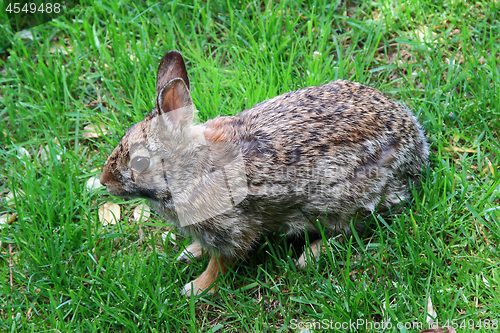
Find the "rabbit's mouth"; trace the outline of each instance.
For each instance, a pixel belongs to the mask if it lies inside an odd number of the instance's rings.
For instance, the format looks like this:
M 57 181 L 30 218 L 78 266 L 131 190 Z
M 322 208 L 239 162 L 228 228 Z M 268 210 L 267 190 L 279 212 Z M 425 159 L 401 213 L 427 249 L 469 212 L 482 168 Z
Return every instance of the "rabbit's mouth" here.
M 106 184 L 106 189 L 108 193 L 114 196 L 115 196 L 127 199 L 132 199 L 137 198 L 137 195 L 132 195 L 132 194 L 127 192 L 121 188 L 117 186 L 115 186 L 111 184 Z
M 128 191 L 122 184 L 118 183 L 105 183 L 106 189 L 108 193 L 114 196 L 119 197 L 126 199 L 134 199 L 139 197 L 143 197 L 146 198 L 150 196 L 145 195 L 143 196 L 134 191 Z

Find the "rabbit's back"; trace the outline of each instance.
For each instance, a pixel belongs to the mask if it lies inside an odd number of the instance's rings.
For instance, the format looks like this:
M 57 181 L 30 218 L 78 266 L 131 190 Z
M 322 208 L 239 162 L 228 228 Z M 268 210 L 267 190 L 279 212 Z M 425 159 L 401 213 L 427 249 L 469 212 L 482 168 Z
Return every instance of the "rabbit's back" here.
M 343 80 L 339 80 L 320 86 L 310 87 L 287 93 L 261 103 L 233 117 L 222 117 L 213 119 L 205 123 L 207 140 L 216 141 L 229 141 L 239 146 L 244 157 L 250 196 L 241 205 L 248 204 L 248 209 L 255 212 L 254 219 L 262 220 L 262 224 L 269 229 L 296 232 L 303 231 L 308 222 L 294 214 L 316 219 L 328 215 L 331 222 L 330 229 L 344 230 L 352 217 L 359 212 L 371 212 L 380 204 L 381 209 L 389 208 L 408 198 L 409 180 L 418 181 L 418 176 L 428 157 L 428 148 L 422 131 L 416 119 L 406 107 L 373 88 Z

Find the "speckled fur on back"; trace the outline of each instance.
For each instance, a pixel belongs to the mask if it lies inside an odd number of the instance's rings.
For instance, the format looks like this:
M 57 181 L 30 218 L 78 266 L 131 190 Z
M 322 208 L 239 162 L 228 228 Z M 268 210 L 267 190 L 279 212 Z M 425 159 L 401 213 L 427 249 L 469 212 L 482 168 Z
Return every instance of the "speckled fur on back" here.
M 307 220 L 326 220 L 326 229 L 344 231 L 348 230 L 350 221 L 358 212 L 371 213 L 379 203 L 382 208 L 395 206 L 408 197 L 408 182 L 410 178 L 416 180 L 428 156 L 428 149 L 421 129 L 411 112 L 399 103 L 388 98 L 379 91 L 360 84 L 342 80 L 287 93 L 264 102 L 233 117 L 221 117 L 210 120 L 203 125 L 207 139 L 212 142 L 223 141 L 233 142 L 242 148 L 246 163 L 250 195 L 240 206 L 242 215 L 252 227 L 252 231 L 278 231 L 293 234 L 300 234 L 314 225 Z M 230 236 L 232 226 L 223 227 Z M 247 243 L 236 239 L 235 244 Z
M 206 250 L 228 260 L 246 255 L 263 233 L 277 232 L 289 234 L 303 234 L 306 230 L 315 231 L 316 220 L 333 233 L 348 231 L 351 220 L 357 215 L 362 216 L 374 211 L 378 207 L 382 210 L 393 207 L 409 197 L 409 182 L 419 182 L 419 175 L 428 158 L 428 147 L 421 128 L 415 118 L 407 108 L 377 90 L 360 84 L 342 80 L 289 92 L 258 104 L 252 108 L 230 117 L 218 117 L 199 125 L 190 125 L 192 118 L 192 103 L 186 71 L 181 55 L 172 51 L 166 54 L 160 65 L 157 87 L 158 100 L 157 107 L 141 122 L 132 126 L 108 159 L 101 175 L 101 182 L 106 184 L 110 193 L 127 197 L 143 197 L 148 199 L 152 207 L 167 220 L 178 226 L 181 232 L 191 236 Z M 227 146 L 236 147 L 243 157 L 248 191 L 244 199 L 228 211 L 200 222 L 181 227 L 168 186 L 170 173 L 182 178 L 185 169 L 190 169 L 189 175 L 206 175 L 214 171 L 227 154 Z M 148 169 L 137 176 L 131 168 L 130 146 L 140 146 L 150 154 L 161 151 L 161 163 L 157 161 L 154 168 Z M 214 204 L 203 195 L 204 191 L 213 191 L 212 187 L 201 179 L 185 199 L 185 204 L 195 210 L 209 209 Z M 171 122 L 168 133 L 154 133 L 152 121 L 160 115 L 166 115 Z M 173 115 L 172 106 L 188 109 Z

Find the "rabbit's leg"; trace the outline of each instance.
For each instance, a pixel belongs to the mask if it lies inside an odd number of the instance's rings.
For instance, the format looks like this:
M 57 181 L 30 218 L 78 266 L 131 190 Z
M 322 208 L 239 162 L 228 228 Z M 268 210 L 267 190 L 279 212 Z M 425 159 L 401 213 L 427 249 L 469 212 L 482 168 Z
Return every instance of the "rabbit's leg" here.
M 193 259 L 197 260 L 201 258 L 204 253 L 204 252 L 201 246 L 198 242 L 193 242 L 193 243 L 186 247 L 179 255 L 176 260 L 188 263 L 193 261 Z
M 307 266 L 307 262 L 308 262 L 313 259 L 317 260 L 320 254 L 326 250 L 326 246 L 323 243 L 323 239 L 319 239 L 311 243 L 309 248 L 304 250 L 304 251 L 297 261 L 297 265 L 299 269 L 303 269 Z
M 206 269 L 199 277 L 185 285 L 181 291 L 182 295 L 190 296 L 193 292 L 196 296 L 201 293 L 210 287 L 214 282 L 219 274 L 220 273 L 224 274 L 227 270 L 226 264 L 231 264 L 233 260 L 229 260 L 223 257 L 212 254 L 210 261 Z M 208 292 L 212 293 L 216 290 L 214 285 Z

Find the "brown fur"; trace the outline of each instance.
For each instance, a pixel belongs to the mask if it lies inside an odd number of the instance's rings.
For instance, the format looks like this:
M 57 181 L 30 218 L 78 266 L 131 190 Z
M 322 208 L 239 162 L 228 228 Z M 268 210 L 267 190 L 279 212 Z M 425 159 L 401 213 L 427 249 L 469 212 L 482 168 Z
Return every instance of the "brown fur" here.
M 356 83 L 340 80 L 283 94 L 232 117 L 218 117 L 199 125 L 190 125 L 194 113 L 185 67 L 179 52 L 171 51 L 164 56 L 158 70 L 157 107 L 141 122 L 132 126 L 110 156 L 101 174 L 101 180 L 111 194 L 132 198 L 139 197 L 147 198 L 152 208 L 186 235 L 191 235 L 200 247 L 213 254 L 206 272 L 193 282 L 193 290 L 197 293 L 211 285 L 218 272 L 213 262 L 217 256 L 223 265 L 245 255 L 263 234 L 273 232 L 294 235 L 317 231 L 319 222 L 329 235 L 349 231 L 352 218 L 372 213 L 378 205 L 382 210 L 391 208 L 408 198 L 410 181 L 418 182 L 422 167 L 427 163 L 428 149 L 424 135 L 416 119 L 407 108 L 375 89 Z M 133 165 L 147 157 L 150 164 L 144 171 L 134 169 Z M 230 209 L 223 209 L 223 194 L 229 190 L 232 205 Z M 194 244 L 179 257 L 192 253 L 196 259 L 202 254 Z M 237 188 L 229 186 L 241 177 L 242 167 L 246 186 Z M 180 187 L 175 185 L 179 179 L 184 181 Z M 188 283 L 183 290 L 189 293 Z
M 212 286 L 220 273 L 223 274 L 227 272 L 226 264 L 228 263 L 226 258 L 218 258 L 213 254 L 206 269 L 200 276 L 190 283 L 185 286 L 182 290 L 183 294 L 189 295 L 194 292 L 196 294 L 197 294 L 206 290 L 211 286 Z M 207 292 L 212 293 L 215 291 L 215 285 Z

